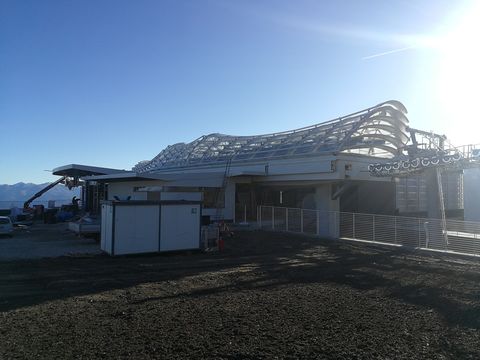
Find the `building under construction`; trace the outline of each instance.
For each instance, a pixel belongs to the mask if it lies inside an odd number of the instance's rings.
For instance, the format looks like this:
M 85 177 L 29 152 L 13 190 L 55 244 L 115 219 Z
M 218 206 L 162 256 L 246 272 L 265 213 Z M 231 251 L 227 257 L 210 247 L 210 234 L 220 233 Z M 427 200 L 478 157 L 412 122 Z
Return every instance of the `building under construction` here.
M 381 214 L 402 214 L 439 218 L 445 214 L 451 217 L 464 218 L 464 169 L 476 166 L 477 153 L 475 147 L 455 148 L 445 136 L 416 129 L 410 126 L 406 108 L 399 101 L 388 101 L 361 111 L 329 121 L 294 130 L 257 136 L 234 136 L 215 133 L 202 136 L 189 143 L 178 143 L 167 147 L 151 160 L 140 162 L 130 171 L 75 165 L 61 166 L 52 173 L 73 178 L 83 184 L 83 202 L 88 211 L 97 212 L 101 200 L 125 200 L 157 201 L 163 192 L 200 192 L 202 196 L 202 214 L 212 220 L 249 221 L 256 219 L 258 206 L 265 205 L 332 211 Z

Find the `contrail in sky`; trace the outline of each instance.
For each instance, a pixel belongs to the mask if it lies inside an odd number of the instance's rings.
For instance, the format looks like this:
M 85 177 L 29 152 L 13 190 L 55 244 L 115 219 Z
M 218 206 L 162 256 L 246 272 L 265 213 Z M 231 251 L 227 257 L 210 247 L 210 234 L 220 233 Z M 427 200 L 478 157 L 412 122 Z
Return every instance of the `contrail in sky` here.
M 317 34 L 320 38 L 338 42 L 342 40 L 345 42 L 366 43 L 379 46 L 384 46 L 397 47 L 396 49 L 363 57 L 360 60 L 367 60 L 413 49 L 430 48 L 437 48 L 439 39 L 435 36 L 427 34 L 404 33 L 392 32 L 385 30 L 365 27 L 352 24 L 338 23 L 333 23 L 326 19 L 315 19 L 296 16 L 288 13 L 271 11 L 257 6 L 238 6 L 239 2 L 227 2 L 219 0 L 213 0 L 223 7 L 228 4 L 227 8 L 236 12 L 245 14 L 259 19 L 263 21 L 267 20 L 271 23 L 308 33 Z M 233 7 L 232 4 L 238 4 Z
M 410 47 L 405 47 L 384 52 L 362 57 L 362 60 L 368 60 L 379 57 L 395 53 L 400 52 L 406 51 L 412 49 L 416 47 L 414 46 L 408 46 Z

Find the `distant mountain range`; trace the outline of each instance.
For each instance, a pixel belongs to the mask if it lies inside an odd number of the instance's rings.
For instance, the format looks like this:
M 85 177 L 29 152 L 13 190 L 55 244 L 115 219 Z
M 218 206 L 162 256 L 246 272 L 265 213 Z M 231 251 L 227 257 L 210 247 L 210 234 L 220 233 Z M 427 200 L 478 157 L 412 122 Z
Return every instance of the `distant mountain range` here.
M 0 185 L 0 203 L 11 202 L 23 202 L 27 200 L 36 193 L 45 187 L 50 183 L 37 184 L 20 182 L 12 185 Z M 76 188 L 69 190 L 65 185 L 58 185 L 48 191 L 39 198 L 37 200 L 42 202 L 50 200 L 64 200 L 71 199 L 75 196 L 80 197 L 80 189 Z

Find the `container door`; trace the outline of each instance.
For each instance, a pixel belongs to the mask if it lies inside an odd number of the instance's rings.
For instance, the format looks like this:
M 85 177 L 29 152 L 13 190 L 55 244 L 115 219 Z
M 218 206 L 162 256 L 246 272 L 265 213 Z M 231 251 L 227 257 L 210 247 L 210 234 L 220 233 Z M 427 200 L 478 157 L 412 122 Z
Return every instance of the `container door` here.
M 161 226 L 160 251 L 168 251 L 192 249 L 198 249 L 200 246 L 200 205 L 162 205 L 161 216 Z
M 114 255 L 154 252 L 159 250 L 159 205 L 117 205 L 115 211 Z

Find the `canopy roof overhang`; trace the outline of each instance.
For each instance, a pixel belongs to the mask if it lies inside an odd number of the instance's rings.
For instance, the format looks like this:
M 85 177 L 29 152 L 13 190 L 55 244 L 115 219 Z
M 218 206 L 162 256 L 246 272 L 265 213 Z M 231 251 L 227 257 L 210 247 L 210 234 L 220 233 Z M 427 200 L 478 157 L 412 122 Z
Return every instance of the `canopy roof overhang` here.
M 213 186 L 217 187 L 222 185 L 224 174 L 223 170 L 218 172 L 209 172 L 201 173 L 195 172 L 161 173 L 144 173 L 126 172 L 114 174 L 86 176 L 81 179 L 87 181 L 94 181 L 102 183 L 129 182 L 141 182 L 148 181 L 163 182 L 169 186 Z M 228 177 L 238 177 L 265 176 L 265 172 L 253 171 L 236 171 L 228 175 Z
M 158 180 L 169 181 L 163 178 L 165 177 L 157 174 L 138 174 L 134 172 L 124 172 L 120 173 L 109 174 L 101 175 L 84 176 L 82 179 L 86 181 L 109 182 L 120 182 L 135 181 Z
M 52 170 L 52 175 L 65 176 L 79 178 L 87 176 L 98 175 L 105 175 L 112 174 L 125 173 L 128 171 L 117 169 L 100 167 L 84 165 L 74 164 L 67 165 L 61 166 Z

